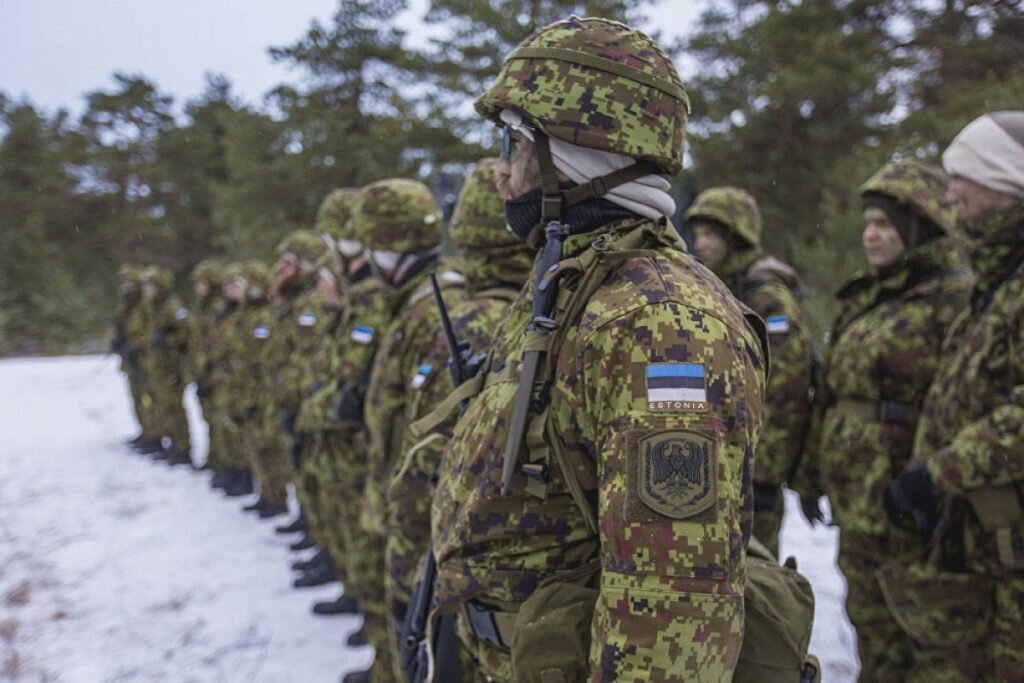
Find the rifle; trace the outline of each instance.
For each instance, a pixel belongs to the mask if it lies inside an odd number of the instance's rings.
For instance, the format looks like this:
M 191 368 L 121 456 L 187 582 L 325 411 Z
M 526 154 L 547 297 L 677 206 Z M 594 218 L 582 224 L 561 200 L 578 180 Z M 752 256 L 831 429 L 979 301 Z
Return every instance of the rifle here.
M 547 400 L 548 387 L 546 382 L 537 382 L 537 376 L 544 358 L 545 351 L 525 351 L 522 372 L 514 401 L 509 433 L 505 451 L 502 471 L 501 494 L 506 495 L 526 432 L 528 414 L 534 406 L 541 405 Z M 530 319 L 526 332 L 545 336 L 557 330 L 559 325 L 552 317 L 557 291 L 557 280 L 549 280 L 546 275 L 560 263 L 563 242 L 570 232 L 569 226 L 558 221 L 551 221 L 545 227 L 546 240 L 538 264 Z
M 426 680 L 430 667 L 430 652 L 435 651 L 435 678 L 440 681 L 459 680 L 457 639 L 454 628 L 454 615 L 448 614 L 439 617 L 434 630 L 434 643 L 428 640 L 428 625 L 430 612 L 435 600 L 435 588 L 437 572 L 436 558 L 428 546 L 424 562 L 425 570 L 421 582 L 414 587 L 412 597 L 402 623 L 401 656 L 401 667 L 408 683 L 421 683 Z M 449 352 L 448 367 L 453 387 L 458 387 L 473 376 L 483 360 L 483 356 L 473 354 L 469 342 L 457 340 L 436 276 L 432 272 L 430 280 Z M 469 402 L 467 398 L 460 403 L 460 414 L 465 411 Z M 432 480 L 436 483 L 438 476 L 436 471 Z

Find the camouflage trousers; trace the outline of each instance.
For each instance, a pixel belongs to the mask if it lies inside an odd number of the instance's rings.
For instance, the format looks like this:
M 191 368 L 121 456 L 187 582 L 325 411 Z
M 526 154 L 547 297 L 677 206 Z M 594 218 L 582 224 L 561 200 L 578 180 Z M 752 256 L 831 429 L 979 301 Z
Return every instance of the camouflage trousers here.
M 1024 683 L 1024 577 L 1018 572 L 996 580 L 993 597 L 994 618 L 989 632 L 979 641 L 954 650 L 921 650 L 907 680 L 916 683 Z
M 289 440 L 281 430 L 276 411 L 271 406 L 258 411 L 255 417 L 243 424 L 242 428 L 244 451 L 247 455 L 254 476 L 259 484 L 260 496 L 272 505 L 283 506 L 287 504 L 287 486 L 291 479 L 292 472 L 288 457 Z
M 339 431 L 309 433 L 306 437 L 308 445 L 305 449 L 300 467 L 295 479 L 295 489 L 311 532 L 319 545 L 329 553 L 338 579 L 350 595 L 354 592 L 349 586 L 347 559 L 349 552 L 346 539 L 345 526 L 358 523 L 358 519 L 345 519 L 346 508 L 344 501 L 358 497 L 359 491 L 350 491 L 347 480 L 341 476 L 334 462 L 349 445 L 350 437 Z
M 888 610 L 880 587 L 874 574 L 884 563 L 914 563 L 921 558 L 922 547 L 918 537 L 899 530 L 893 530 L 886 536 L 849 531 L 844 529 L 841 533 L 838 564 L 847 582 L 846 612 L 856 631 L 858 651 L 861 667 L 859 680 L 868 683 L 894 683 L 906 681 L 914 663 L 915 644 L 900 628 Z
M 179 382 L 164 384 L 157 384 L 151 387 L 153 429 L 154 435 L 158 437 L 167 437 L 172 441 L 174 448 L 185 452 L 189 451 L 191 446 L 188 419 L 183 403 L 183 387 Z
M 242 469 L 250 467 L 247 454 L 243 430 L 245 418 L 237 414 L 237 407 L 230 404 L 225 396 L 214 394 L 211 404 L 211 418 L 208 423 L 210 434 L 210 452 L 214 460 L 211 466 L 215 469 Z
M 215 424 L 216 408 L 212 394 L 205 397 L 200 397 L 199 401 L 203 417 L 208 426 L 208 441 L 207 466 L 215 470 L 223 469 L 223 465 L 219 461 L 225 447 L 223 429 L 216 429 Z
M 145 394 L 143 378 L 140 370 L 122 362 L 122 367 L 127 376 L 130 394 L 134 411 L 142 433 L 148 438 L 156 438 L 156 434 L 153 430 L 153 423 L 151 406 L 152 400 Z

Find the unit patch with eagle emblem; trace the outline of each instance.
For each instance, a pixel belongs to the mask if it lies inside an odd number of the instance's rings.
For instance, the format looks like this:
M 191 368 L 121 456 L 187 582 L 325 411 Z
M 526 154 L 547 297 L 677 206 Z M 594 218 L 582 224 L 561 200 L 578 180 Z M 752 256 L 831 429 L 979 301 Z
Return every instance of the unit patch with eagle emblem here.
M 630 449 L 633 454 L 633 475 L 628 498 L 627 508 L 632 508 L 626 516 L 636 519 L 638 510 L 637 501 L 660 515 L 674 519 L 685 519 L 714 508 L 717 502 L 717 464 L 714 439 L 695 431 L 679 430 L 650 431 L 638 436 Z

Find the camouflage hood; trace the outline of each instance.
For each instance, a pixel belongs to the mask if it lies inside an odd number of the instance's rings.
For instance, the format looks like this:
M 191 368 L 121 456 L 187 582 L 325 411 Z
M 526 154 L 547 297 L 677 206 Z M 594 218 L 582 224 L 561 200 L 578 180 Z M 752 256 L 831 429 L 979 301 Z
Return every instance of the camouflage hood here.
M 1024 262 L 1024 200 L 1006 209 L 992 212 L 965 227 L 972 240 L 966 245 L 972 266 L 978 277 L 978 291 L 986 292 L 995 287 L 1004 280 Z
M 484 159 L 479 162 L 465 182 L 454 210 L 450 231 L 451 239 L 460 250 L 461 256 L 456 260 L 455 269 L 466 277 L 468 290 L 475 291 L 502 284 L 520 286 L 525 282 L 532 266 L 535 252 L 507 228 L 505 220 L 505 208 L 495 186 L 495 159 Z

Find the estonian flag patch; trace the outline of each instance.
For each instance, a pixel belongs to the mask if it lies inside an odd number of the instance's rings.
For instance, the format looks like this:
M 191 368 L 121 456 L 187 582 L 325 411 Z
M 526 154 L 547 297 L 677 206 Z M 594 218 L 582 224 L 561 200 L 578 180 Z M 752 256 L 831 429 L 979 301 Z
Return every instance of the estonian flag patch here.
M 706 410 L 707 395 L 704 363 L 656 363 L 646 365 L 647 399 L 651 410 Z
M 265 325 L 261 324 L 254 328 L 253 333 L 253 337 L 260 339 L 265 339 L 269 338 L 271 333 L 269 327 Z
M 357 343 L 365 345 L 370 344 L 373 342 L 375 335 L 375 329 L 369 326 L 356 324 L 350 335 L 351 340 Z
M 773 316 L 769 316 L 766 320 L 766 324 L 767 332 L 771 334 L 776 334 L 787 333 L 790 328 L 790 324 L 788 316 L 784 315 L 777 315 Z
M 432 365 L 425 363 L 419 366 L 417 371 L 410 383 L 411 389 L 421 389 L 426 383 L 432 372 Z
M 304 312 L 299 316 L 297 321 L 299 326 L 306 327 L 310 327 L 316 324 L 317 319 L 316 315 L 310 312 Z

